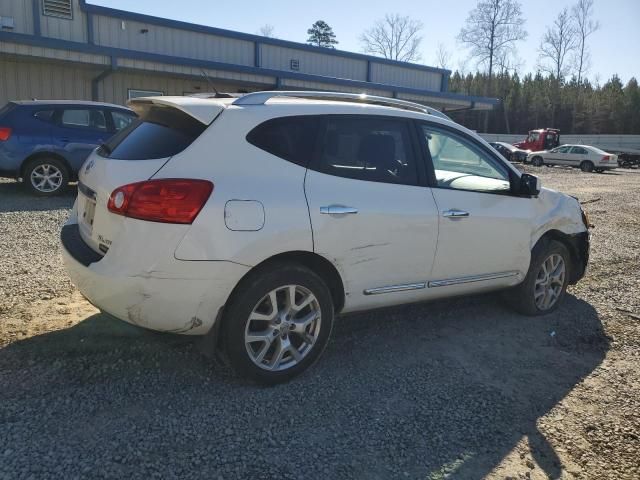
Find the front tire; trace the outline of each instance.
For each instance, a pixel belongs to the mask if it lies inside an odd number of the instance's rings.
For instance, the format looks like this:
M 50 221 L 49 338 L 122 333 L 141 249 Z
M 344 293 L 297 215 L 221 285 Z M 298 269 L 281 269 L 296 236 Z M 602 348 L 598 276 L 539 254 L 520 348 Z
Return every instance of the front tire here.
M 569 252 L 563 244 L 555 240 L 539 242 L 532 251 L 530 266 L 524 281 L 519 285 L 506 293 L 507 298 L 512 307 L 521 313 L 532 316 L 544 315 L 553 312 L 561 303 L 565 296 L 570 277 L 571 259 Z
M 242 281 L 225 311 L 223 319 L 223 347 L 233 369 L 241 376 L 265 384 L 274 384 L 288 381 L 308 368 L 319 358 L 328 343 L 334 320 L 334 309 L 331 295 L 327 286 L 319 276 L 304 266 L 289 263 L 276 265 L 258 271 Z
M 43 158 L 45 157 L 30 161 L 24 171 L 23 181 L 30 192 L 38 196 L 52 196 L 57 195 L 63 192 L 69 180 L 69 173 L 65 165 L 60 160 L 53 158 Z
M 540 167 L 543 166 L 544 162 L 542 157 L 538 156 L 537 156 L 532 159 L 532 165 L 536 167 Z

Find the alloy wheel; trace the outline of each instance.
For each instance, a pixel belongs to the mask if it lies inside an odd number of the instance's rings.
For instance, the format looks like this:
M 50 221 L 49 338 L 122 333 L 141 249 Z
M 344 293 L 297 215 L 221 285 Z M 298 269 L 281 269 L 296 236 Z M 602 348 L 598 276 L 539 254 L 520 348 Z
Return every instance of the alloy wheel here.
M 48 163 L 44 163 L 35 167 L 31 172 L 30 179 L 31 183 L 36 190 L 45 193 L 50 193 L 56 191 L 61 187 L 63 179 L 63 174 L 57 166 Z
M 321 308 L 316 296 L 308 289 L 299 285 L 285 285 L 272 290 L 259 301 L 253 309 L 247 321 L 244 335 L 246 351 L 253 363 L 264 370 L 273 371 L 283 371 L 298 365 L 311 351 L 318 340 L 321 324 Z
M 560 255 L 555 253 L 548 257 L 542 264 L 536 278 L 534 289 L 534 297 L 536 305 L 542 311 L 548 310 L 553 307 L 561 296 L 565 281 L 566 269 L 564 258 Z

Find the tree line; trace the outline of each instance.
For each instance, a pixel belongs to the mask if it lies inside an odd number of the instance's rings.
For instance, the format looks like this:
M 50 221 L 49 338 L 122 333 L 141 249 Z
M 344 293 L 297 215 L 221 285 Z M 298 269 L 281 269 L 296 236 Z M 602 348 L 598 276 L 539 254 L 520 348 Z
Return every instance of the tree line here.
M 557 80 L 554 75 L 533 74 L 529 73 L 521 78 L 517 73 L 503 72 L 493 75 L 491 82 L 487 73 L 463 74 L 457 71 L 450 77 L 450 91 L 470 95 L 487 95 L 500 98 L 502 102 L 487 114 L 481 111 L 461 111 L 448 113 L 453 119 L 471 129 L 491 133 L 525 133 L 530 129 L 547 127 L 558 128 L 565 134 L 640 134 L 640 87 L 634 77 L 624 85 L 616 74 L 603 84 L 594 84 L 585 78 L 579 82 L 576 75 L 566 82 Z
M 602 25 L 594 17 L 594 0 L 578 0 L 569 8 L 563 8 L 546 28 L 540 39 L 535 73 L 520 74 L 521 63 L 517 55 L 517 44 L 528 37 L 520 1 L 515 0 L 478 0 L 475 8 L 470 11 L 457 37 L 458 41 L 469 52 L 468 60 L 475 64 L 476 73 L 454 72 L 450 79 L 449 91 L 470 95 L 496 97 L 502 100 L 501 104 L 490 112 L 469 111 L 450 113 L 456 120 L 469 127 L 484 132 L 523 133 L 532 128 L 549 127 L 559 128 L 565 133 L 601 133 L 640 134 L 640 92 L 635 77 L 623 85 L 619 77 L 615 75 L 603 84 L 589 80 L 587 75 L 591 66 L 589 39 Z M 399 61 L 416 62 L 420 60 L 422 21 L 398 14 L 387 14 L 359 36 L 363 52 Z M 309 44 L 325 48 L 334 48 L 338 41 L 331 27 L 324 20 L 319 20 L 307 31 Z M 451 53 L 443 44 L 439 44 L 435 53 L 435 62 L 440 68 L 451 69 Z M 266 24 L 259 33 L 273 37 L 273 27 Z

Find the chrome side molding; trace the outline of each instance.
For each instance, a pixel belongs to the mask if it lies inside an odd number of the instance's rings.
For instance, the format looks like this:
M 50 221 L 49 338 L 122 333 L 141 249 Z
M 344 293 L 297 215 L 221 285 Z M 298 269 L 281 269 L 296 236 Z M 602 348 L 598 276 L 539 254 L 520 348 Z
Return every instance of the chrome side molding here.
M 515 271 L 509 271 L 505 272 L 502 272 L 469 276 L 456 278 L 432 281 L 428 282 L 428 287 L 431 288 L 447 286 L 491 280 L 513 277 L 519 275 L 519 272 Z
M 426 283 L 414 283 L 410 284 L 405 284 L 388 286 L 368 289 L 364 290 L 364 295 L 374 295 L 388 293 L 398 292 L 422 289 L 426 288 Z

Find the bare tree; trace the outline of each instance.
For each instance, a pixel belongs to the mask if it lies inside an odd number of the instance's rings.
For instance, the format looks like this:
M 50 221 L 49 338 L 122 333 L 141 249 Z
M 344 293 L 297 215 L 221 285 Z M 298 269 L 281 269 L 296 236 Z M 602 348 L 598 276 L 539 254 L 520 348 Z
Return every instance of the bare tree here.
M 436 58 L 435 62 L 438 67 L 444 69 L 448 69 L 452 58 L 452 54 L 441 41 L 438 45 L 436 52 Z
M 360 40 L 366 53 L 383 56 L 385 58 L 401 61 L 418 61 L 421 57 L 419 50 L 422 38 L 419 34 L 423 27 L 422 22 L 412 19 L 408 16 L 402 16 L 398 14 L 387 14 L 384 18 L 377 21 L 373 27 L 365 31 L 361 36 Z
M 539 50 L 539 66 L 541 70 L 554 75 L 557 80 L 561 82 L 567 74 L 569 67 L 568 56 L 576 47 L 576 31 L 571 17 L 567 8 L 564 8 L 558 15 L 554 21 L 553 25 L 549 26 L 544 35 Z
M 505 51 L 515 51 L 515 42 L 526 39 L 527 33 L 524 27 L 525 21 L 523 17 L 520 3 L 515 0 L 478 0 L 476 7 L 469 14 L 463 27 L 458 36 L 458 40 L 470 49 L 470 56 L 475 59 L 477 64 L 487 65 L 488 77 L 485 94 L 491 94 L 492 88 L 494 65 L 497 59 L 504 55 Z M 489 117 L 487 112 L 484 118 L 484 130 L 488 131 L 488 121 Z
M 590 55 L 586 44 L 588 37 L 600 28 L 600 22 L 592 20 L 593 12 L 593 0 L 579 0 L 572 8 L 571 14 L 575 24 L 577 40 L 576 51 L 574 62 L 577 75 L 578 84 L 580 84 L 584 75 L 588 70 L 590 59 Z
M 272 38 L 276 37 L 275 36 L 274 33 L 275 29 L 273 25 L 269 24 L 264 24 L 266 25 L 261 26 L 258 31 L 257 34 L 261 36 Z
M 489 78 L 488 83 L 488 89 L 490 90 L 493 71 L 497 58 L 504 54 L 505 50 L 515 50 L 515 42 L 526 39 L 527 33 L 524 29 L 525 20 L 522 16 L 521 5 L 515 0 L 479 0 L 475 9 L 470 12 L 463 27 L 458 36 L 459 41 L 469 48 L 471 57 L 475 59 L 477 63 L 487 65 Z

